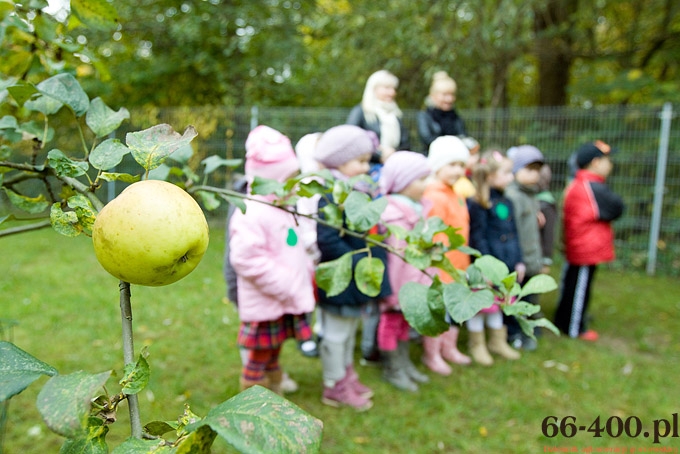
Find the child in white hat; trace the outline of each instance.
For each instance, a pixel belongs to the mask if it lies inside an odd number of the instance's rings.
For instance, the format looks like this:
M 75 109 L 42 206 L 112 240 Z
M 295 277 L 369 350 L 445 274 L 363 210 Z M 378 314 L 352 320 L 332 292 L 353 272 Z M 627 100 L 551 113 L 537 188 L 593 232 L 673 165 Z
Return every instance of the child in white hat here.
M 469 235 L 469 216 L 465 199 L 453 190 L 457 181 L 465 176 L 466 165 L 470 155 L 469 151 L 461 139 L 455 136 L 440 136 L 431 143 L 427 160 L 430 168 L 432 179 L 423 197 L 432 204 L 428 217 L 438 216 L 448 225 L 458 229 L 457 233 L 463 236 L 467 242 Z M 423 363 L 431 370 L 441 375 L 450 375 L 453 371 L 446 361 L 456 364 L 466 365 L 471 362 L 470 358 L 458 350 L 457 345 L 459 330 L 452 322 L 450 329 L 445 333 L 437 337 L 423 337 L 424 350 Z M 465 270 L 470 264 L 470 259 L 468 255 L 453 249 L 446 254 L 452 265 L 458 269 Z M 439 271 L 439 276 L 443 283 L 453 282 L 453 278 L 443 271 Z M 442 234 L 437 240 L 447 243 L 449 238 Z

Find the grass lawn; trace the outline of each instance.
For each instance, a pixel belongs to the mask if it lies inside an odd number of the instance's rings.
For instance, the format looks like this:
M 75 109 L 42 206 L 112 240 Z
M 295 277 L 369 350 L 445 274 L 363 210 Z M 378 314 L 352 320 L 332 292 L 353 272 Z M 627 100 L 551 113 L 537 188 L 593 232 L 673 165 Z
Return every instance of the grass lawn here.
M 363 381 L 375 388 L 374 408 L 365 413 L 327 407 L 320 403 L 321 371 L 319 360 L 302 357 L 292 341 L 285 345 L 282 361 L 288 372 L 299 382 L 301 389 L 287 398 L 325 423 L 322 453 L 365 453 L 548 452 L 550 448 L 627 448 L 680 447 L 678 432 L 653 444 L 653 420 L 672 419 L 680 410 L 680 299 L 677 279 L 611 272 L 602 267 L 596 279 L 591 309 L 592 327 L 599 331 L 602 339 L 594 344 L 544 334 L 536 352 L 525 353 L 519 362 L 498 361 L 493 367 L 456 367 L 452 377 L 435 377 L 416 394 L 400 393 L 381 380 L 379 369 L 356 365 Z M 48 229 L 0 239 L 0 318 L 18 320 L 13 335 L 15 344 L 66 374 L 81 370 L 93 373 L 115 369 L 108 389 L 115 393 L 123 366 L 118 301 L 118 282 L 97 264 L 89 237 L 65 238 Z M 225 285 L 222 278 L 223 232 L 219 225 L 213 229 L 210 248 L 198 268 L 185 279 L 169 286 L 156 288 L 132 287 L 132 296 L 136 351 L 148 345 L 152 377 L 148 388 L 140 394 L 142 421 L 174 420 L 187 403 L 198 416 L 237 393 L 240 362 L 235 342 L 238 322 L 234 308 L 225 299 Z M 58 452 L 62 439 L 45 428 L 35 408 L 36 396 L 47 378 L 42 378 L 11 400 L 6 425 L 4 454 Z M 611 429 L 600 434 L 582 431 L 569 438 L 561 435 L 549 439 L 542 434 L 542 421 L 552 415 L 561 418 L 575 416 L 577 426 L 589 426 L 599 416 L 603 428 L 609 419 Z M 128 436 L 127 406 L 123 404 L 107 438 L 112 449 Z M 638 417 L 644 429 L 636 438 L 616 434 L 617 418 L 634 423 Z M 556 292 L 541 297 L 545 313 L 553 315 Z M 224 441 L 214 444 L 214 453 L 231 452 Z M 415 361 L 421 355 L 421 345 L 413 344 L 412 355 Z M 460 345 L 464 347 L 466 330 L 462 330 Z

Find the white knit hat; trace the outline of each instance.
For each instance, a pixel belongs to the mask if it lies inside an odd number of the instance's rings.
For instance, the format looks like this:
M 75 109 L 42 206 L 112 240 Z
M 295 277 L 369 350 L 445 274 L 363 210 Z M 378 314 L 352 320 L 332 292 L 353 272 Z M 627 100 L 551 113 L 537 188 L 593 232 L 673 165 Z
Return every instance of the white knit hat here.
M 430 144 L 428 158 L 428 164 L 433 174 L 446 165 L 451 163 L 458 162 L 466 163 L 470 157 L 470 153 L 468 149 L 461 139 L 455 136 L 440 136 Z

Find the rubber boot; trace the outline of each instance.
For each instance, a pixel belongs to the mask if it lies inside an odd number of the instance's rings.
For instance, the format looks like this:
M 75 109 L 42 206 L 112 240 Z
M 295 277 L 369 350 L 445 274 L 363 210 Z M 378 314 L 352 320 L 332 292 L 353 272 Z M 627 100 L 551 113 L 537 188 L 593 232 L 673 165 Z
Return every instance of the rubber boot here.
M 419 391 L 416 383 L 411 380 L 403 366 L 400 356 L 400 352 L 397 350 L 389 351 L 385 350 L 381 350 L 381 355 L 383 358 L 383 378 L 398 389 L 413 392 Z
M 422 336 L 423 348 L 423 353 L 422 362 L 432 371 L 440 375 L 447 376 L 452 373 L 452 369 L 444 360 L 441 355 L 442 336 L 434 337 Z
M 442 344 L 441 355 L 445 360 L 458 365 L 469 365 L 472 361 L 470 357 L 464 354 L 458 350 L 457 344 L 459 332 L 459 328 L 451 326 L 449 330 L 441 335 L 442 339 Z
M 266 376 L 259 380 L 251 380 L 244 378 L 242 375 L 240 378 L 240 391 L 243 391 L 251 387 L 258 385 L 268 388 L 269 386 L 269 382 Z
M 430 381 L 429 377 L 425 374 L 419 371 L 413 363 L 410 358 L 409 341 L 400 341 L 398 344 L 398 350 L 403 367 L 411 380 L 417 383 L 427 383 Z
M 493 359 L 489 353 L 486 345 L 485 332 L 481 331 L 482 332 L 469 332 L 469 351 L 473 360 L 480 365 L 489 366 L 493 364 Z
M 283 395 L 282 387 L 283 373 L 284 372 L 280 369 L 276 370 L 264 372 L 268 381 L 268 389 L 275 393 L 279 395 Z
M 373 402 L 370 400 L 358 395 L 351 386 L 351 385 L 346 376 L 343 379 L 335 383 L 334 387 L 325 387 L 323 393 L 321 401 L 327 405 L 335 407 L 348 406 L 353 408 L 358 411 L 365 411 L 369 409 L 373 406 Z
M 321 343 L 320 356 L 324 377 L 324 389 L 321 400 L 324 404 L 335 407 L 348 406 L 353 408 L 358 411 L 364 411 L 372 408 L 373 402 L 367 398 L 359 395 L 354 389 L 350 375 L 344 363 L 345 359 L 345 346 L 343 343 L 331 342 L 326 339 Z M 330 377 L 342 376 L 344 374 L 343 378 L 339 380 L 331 382 Z
M 346 377 L 349 381 L 351 386 L 358 395 L 366 399 L 370 399 L 374 394 L 373 390 L 359 381 L 359 377 L 353 365 L 349 365 L 346 369 Z
M 488 347 L 490 352 L 497 354 L 505 359 L 514 360 L 521 358 L 521 354 L 516 350 L 513 349 L 507 342 L 507 329 L 504 325 L 501 329 L 489 329 L 489 338 Z

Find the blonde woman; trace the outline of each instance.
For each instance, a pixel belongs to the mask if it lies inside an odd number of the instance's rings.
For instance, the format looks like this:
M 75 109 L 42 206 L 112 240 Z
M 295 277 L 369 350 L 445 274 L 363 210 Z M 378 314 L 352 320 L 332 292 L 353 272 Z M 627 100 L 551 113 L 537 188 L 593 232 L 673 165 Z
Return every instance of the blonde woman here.
M 377 152 L 372 157 L 372 162 L 378 164 L 384 163 L 387 158 L 396 150 L 410 150 L 409 130 L 402 125 L 402 113 L 395 100 L 399 82 L 397 77 L 389 71 L 383 69 L 372 74 L 367 80 L 361 103 L 353 108 L 345 123 L 358 126 L 366 130 L 373 131 L 379 139 L 379 146 Z
M 445 71 L 439 71 L 434 74 L 430 88 L 429 94 L 425 102 L 425 110 L 420 111 L 417 117 L 418 133 L 425 150 L 428 150 L 430 145 L 437 137 L 444 136 L 453 136 L 464 137 L 468 135 L 463 121 L 454 108 L 456 99 L 457 87 L 455 80 L 448 75 Z

